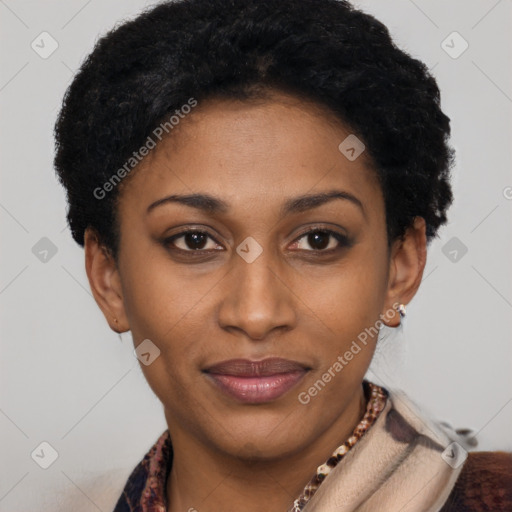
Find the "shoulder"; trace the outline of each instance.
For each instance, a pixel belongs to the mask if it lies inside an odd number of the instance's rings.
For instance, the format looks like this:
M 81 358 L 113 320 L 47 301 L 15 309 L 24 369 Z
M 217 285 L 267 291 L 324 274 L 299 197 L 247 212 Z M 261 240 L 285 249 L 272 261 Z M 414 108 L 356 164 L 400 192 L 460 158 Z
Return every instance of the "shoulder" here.
M 481 512 L 488 511 L 501 512 L 512 511 L 512 452 L 498 451 L 482 451 L 480 452 L 470 452 L 454 487 L 449 497 L 440 512 Z

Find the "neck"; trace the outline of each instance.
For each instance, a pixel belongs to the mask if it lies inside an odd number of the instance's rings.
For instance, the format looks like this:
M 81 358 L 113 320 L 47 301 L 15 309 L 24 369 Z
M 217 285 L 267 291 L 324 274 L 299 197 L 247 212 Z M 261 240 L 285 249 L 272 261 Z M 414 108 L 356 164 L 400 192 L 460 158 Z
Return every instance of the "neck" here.
M 263 495 L 266 512 L 282 512 L 288 510 L 314 474 L 318 466 L 327 460 L 335 448 L 346 440 L 360 421 L 366 410 L 366 401 L 362 385 L 347 407 L 334 423 L 314 441 L 292 455 L 256 461 L 233 456 L 214 449 L 191 434 L 189 430 L 180 428 L 173 423 L 168 421 L 173 447 L 173 464 L 167 481 L 166 490 L 168 498 L 167 508 L 168 512 L 188 511 L 193 512 L 237 512 L 241 510 L 248 512 L 261 512 Z

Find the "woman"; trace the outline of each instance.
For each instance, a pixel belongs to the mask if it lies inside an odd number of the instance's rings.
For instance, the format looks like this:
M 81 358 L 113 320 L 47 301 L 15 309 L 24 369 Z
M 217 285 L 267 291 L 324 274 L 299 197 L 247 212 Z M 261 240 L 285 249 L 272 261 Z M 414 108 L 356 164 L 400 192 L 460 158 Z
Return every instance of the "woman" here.
M 398 327 L 421 283 L 428 244 L 446 221 L 452 195 L 449 179 L 455 151 L 448 145 L 450 119 L 441 111 L 438 86 L 423 64 L 396 48 L 383 24 L 340 0 L 183 0 L 160 4 L 102 37 L 68 89 L 56 126 L 56 171 L 68 194 L 68 220 L 75 240 L 85 248 L 86 268 L 93 295 L 113 330 L 132 333 L 136 352 L 149 385 L 162 402 L 168 428 L 132 472 L 114 512 L 133 511 L 405 511 L 512 510 L 512 454 L 504 452 L 467 452 L 471 443 L 460 434 L 426 416 L 402 393 L 365 380 L 382 325 Z

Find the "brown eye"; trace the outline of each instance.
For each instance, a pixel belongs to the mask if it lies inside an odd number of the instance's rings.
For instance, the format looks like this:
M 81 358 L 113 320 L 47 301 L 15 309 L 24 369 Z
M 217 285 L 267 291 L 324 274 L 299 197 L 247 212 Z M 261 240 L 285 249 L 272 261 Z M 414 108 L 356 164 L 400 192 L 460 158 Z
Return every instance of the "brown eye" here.
M 195 230 L 187 230 L 172 236 L 164 240 L 164 244 L 168 246 L 170 245 L 179 250 L 188 252 L 201 251 L 216 250 L 218 246 L 217 242 L 206 232 Z M 213 240 L 211 246 L 207 248 L 208 239 Z
M 328 252 L 350 245 L 349 241 L 345 235 L 329 230 L 323 230 L 315 229 L 303 234 L 294 242 L 295 248 L 308 251 L 309 252 Z M 311 247 L 313 249 L 307 249 L 307 246 Z
M 196 250 L 199 249 L 203 249 L 207 242 L 208 235 L 204 233 L 194 232 L 183 235 L 183 239 L 185 244 L 188 248 Z
M 315 231 L 317 232 L 312 232 L 307 235 L 307 240 L 308 244 L 316 250 L 321 250 L 326 248 L 329 244 L 331 236 L 332 235 L 325 231 Z

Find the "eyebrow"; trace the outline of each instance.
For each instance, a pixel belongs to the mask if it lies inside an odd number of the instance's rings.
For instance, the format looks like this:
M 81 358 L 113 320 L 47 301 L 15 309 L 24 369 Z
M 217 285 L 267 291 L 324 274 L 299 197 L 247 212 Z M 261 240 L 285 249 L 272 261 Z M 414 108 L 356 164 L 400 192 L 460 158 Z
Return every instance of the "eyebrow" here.
M 367 216 L 362 202 L 352 194 L 346 191 L 340 190 L 334 190 L 315 194 L 306 194 L 287 200 L 281 207 L 280 212 L 282 216 L 290 214 L 303 212 L 320 206 L 336 199 L 346 200 L 359 207 L 365 217 Z M 230 207 L 228 203 L 219 198 L 206 194 L 190 194 L 188 195 L 170 195 L 153 202 L 147 209 L 147 214 L 159 206 L 166 204 L 173 203 L 181 204 L 198 209 L 212 215 L 217 214 L 227 213 Z

